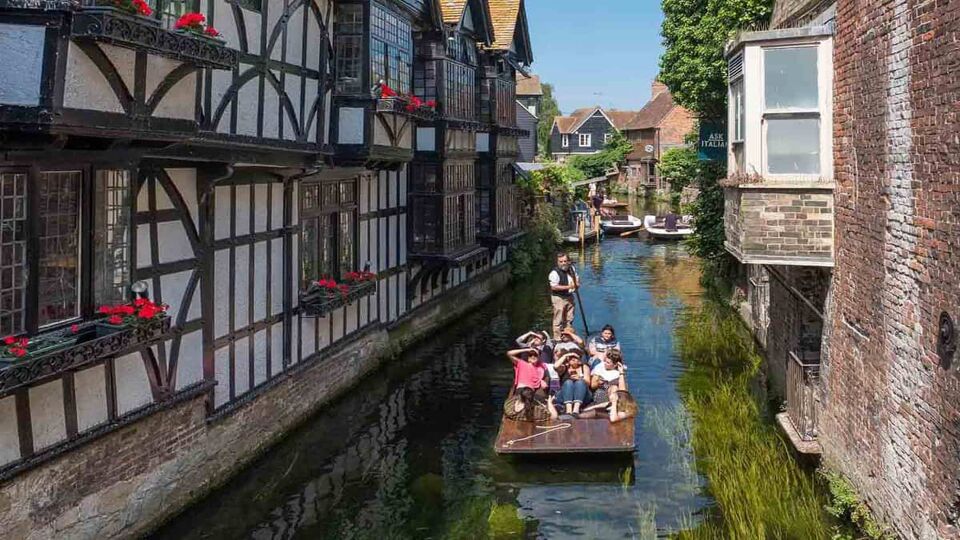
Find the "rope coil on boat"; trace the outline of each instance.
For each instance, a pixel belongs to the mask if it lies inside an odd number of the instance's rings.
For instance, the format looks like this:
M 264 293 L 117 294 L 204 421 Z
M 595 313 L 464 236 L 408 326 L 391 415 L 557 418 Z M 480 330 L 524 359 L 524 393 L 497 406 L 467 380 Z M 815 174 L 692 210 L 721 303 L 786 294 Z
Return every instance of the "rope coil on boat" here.
M 566 422 L 552 426 L 538 425 L 534 429 L 544 429 L 545 431 L 528 436 L 516 439 L 512 439 L 504 443 L 504 446 L 510 447 L 515 443 L 541 436 L 553 432 L 558 431 L 572 427 L 572 423 L 567 422 Z

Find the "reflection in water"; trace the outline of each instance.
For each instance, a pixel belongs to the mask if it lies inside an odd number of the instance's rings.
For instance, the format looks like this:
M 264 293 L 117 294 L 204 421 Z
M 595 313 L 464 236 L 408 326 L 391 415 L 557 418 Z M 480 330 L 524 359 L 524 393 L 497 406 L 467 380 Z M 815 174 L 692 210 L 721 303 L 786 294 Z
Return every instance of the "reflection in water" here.
M 601 456 L 570 459 L 506 459 L 491 452 L 502 404 L 514 374 L 502 354 L 515 336 L 532 327 L 550 327 L 545 272 L 499 296 L 482 309 L 411 351 L 319 415 L 224 487 L 158 532 L 156 538 L 478 538 L 490 536 L 568 538 L 650 538 L 691 524 L 692 517 L 711 504 L 695 469 L 689 443 L 690 423 L 675 384 L 685 370 L 674 351 L 673 328 L 682 309 L 699 301 L 698 266 L 679 244 L 657 244 L 644 239 L 621 240 L 617 237 L 577 255 L 584 285 L 582 296 L 591 330 L 611 322 L 616 328 L 629 365 L 628 382 L 640 404 L 635 455 L 621 459 Z

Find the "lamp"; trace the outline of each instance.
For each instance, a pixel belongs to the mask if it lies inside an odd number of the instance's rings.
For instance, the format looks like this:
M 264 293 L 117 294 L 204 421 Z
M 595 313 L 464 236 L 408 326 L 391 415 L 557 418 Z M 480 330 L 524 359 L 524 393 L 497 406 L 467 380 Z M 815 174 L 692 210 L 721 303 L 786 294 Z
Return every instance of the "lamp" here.
M 140 280 L 135 282 L 130 286 L 130 290 L 135 293 L 138 298 L 148 298 L 147 292 L 149 287 L 146 281 Z

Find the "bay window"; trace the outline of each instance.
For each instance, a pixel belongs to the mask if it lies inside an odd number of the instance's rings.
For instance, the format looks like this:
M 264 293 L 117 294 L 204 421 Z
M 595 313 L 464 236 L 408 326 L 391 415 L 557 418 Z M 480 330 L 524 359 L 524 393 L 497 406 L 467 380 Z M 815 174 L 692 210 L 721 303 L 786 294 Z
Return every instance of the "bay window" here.
M 35 171 L 28 169 L 0 169 L 0 335 L 31 334 L 39 330 L 92 316 L 97 305 L 127 300 L 131 269 L 130 244 L 131 173 L 127 170 L 96 170 L 93 175 L 88 168 L 65 168 L 61 170 Z M 92 206 L 93 212 L 85 211 Z
M 412 28 L 410 22 L 379 3 L 373 2 L 370 7 L 371 11 L 370 47 L 371 69 L 371 77 L 372 85 L 381 80 L 399 93 L 410 93 L 412 78 L 412 59 L 413 49 Z
M 337 4 L 337 10 L 335 28 L 335 64 L 337 77 L 336 84 L 336 91 L 341 94 L 357 94 L 362 92 L 363 86 L 362 74 L 363 58 L 363 4 Z
M 325 277 L 340 279 L 347 273 L 357 270 L 356 250 L 357 210 L 357 180 L 346 181 L 315 181 L 305 182 L 301 188 L 301 283 L 304 289 L 312 282 Z
M 733 172 L 751 175 L 757 174 L 770 180 L 785 181 L 815 181 L 822 178 L 832 181 L 832 27 L 811 27 L 803 37 L 777 30 L 745 33 L 728 51 L 729 102 L 728 123 L 730 146 L 727 167 Z

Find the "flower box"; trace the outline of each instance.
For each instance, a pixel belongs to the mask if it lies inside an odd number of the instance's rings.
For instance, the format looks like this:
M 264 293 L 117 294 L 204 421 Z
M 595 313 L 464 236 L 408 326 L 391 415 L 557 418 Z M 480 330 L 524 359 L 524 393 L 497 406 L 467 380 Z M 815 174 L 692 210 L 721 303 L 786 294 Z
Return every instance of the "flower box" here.
M 373 280 L 349 284 L 347 291 L 336 291 L 314 286 L 301 293 L 300 300 L 301 311 L 308 317 L 321 317 L 330 312 L 366 296 L 373 294 L 377 289 L 377 282 Z
M 94 362 L 109 357 L 113 357 L 155 341 L 169 331 L 171 323 L 169 316 L 164 315 L 143 321 L 137 324 L 111 325 L 102 320 L 88 322 L 65 329 L 42 334 L 31 339 L 25 355 L 18 357 L 7 355 L 0 356 L 0 398 L 18 388 Z

